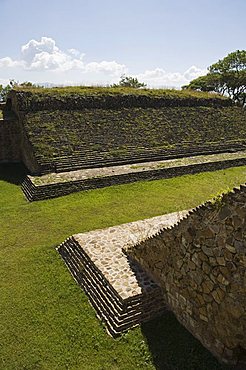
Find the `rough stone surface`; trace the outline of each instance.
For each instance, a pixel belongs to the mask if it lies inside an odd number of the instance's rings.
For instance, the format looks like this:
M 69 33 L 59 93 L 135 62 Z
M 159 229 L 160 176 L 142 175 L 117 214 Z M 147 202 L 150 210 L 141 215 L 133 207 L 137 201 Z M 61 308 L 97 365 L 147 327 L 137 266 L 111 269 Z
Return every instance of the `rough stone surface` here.
M 225 195 L 215 203 L 208 202 L 190 212 L 188 217 L 182 219 L 180 223 L 169 229 L 164 229 L 155 235 L 131 247 L 126 248 L 128 254 L 158 281 L 162 288 L 165 299 L 170 309 L 175 313 L 178 320 L 212 352 L 218 359 L 228 363 L 235 364 L 241 361 L 246 369 L 246 214 L 246 184 L 241 187 Z
M 20 141 L 21 137 L 20 132 L 20 128 L 17 121 L 13 119 L 12 120 L 0 119 L 0 161 L 3 162 L 11 162 L 20 161 L 21 159 Z
M 246 165 L 246 151 L 241 151 L 234 153 L 224 153 L 183 158 L 161 161 L 149 162 L 125 165 L 86 169 L 61 173 L 53 173 L 40 176 L 27 176 L 22 186 L 22 188 L 28 200 L 33 201 L 56 197 L 68 194 L 72 192 L 91 189 L 113 185 L 132 182 L 142 180 L 150 180 L 173 177 L 189 173 L 193 173 L 216 170 L 229 167 L 242 165 Z
M 127 257 L 122 251 L 122 247 L 131 246 L 140 241 L 152 235 L 164 227 L 169 227 L 177 222 L 188 213 L 184 211 L 135 222 L 130 223 L 108 228 L 75 235 L 64 242 L 58 249 L 76 280 L 84 289 L 88 295 L 99 316 L 104 320 L 110 333 L 116 335 L 127 329 L 152 318 L 158 314 L 163 313 L 166 309 L 166 305 L 163 299 L 160 288 L 155 282 L 138 264 Z
M 37 172 L 38 169 L 36 160 L 30 143 L 26 134 L 26 132 L 23 126 L 16 116 L 10 112 L 8 112 L 3 115 L 5 118 L 0 120 L 0 162 L 5 163 L 17 162 L 21 162 L 33 173 Z
M 50 90 L 51 94 L 24 90 L 12 90 L 9 94 L 6 105 L 6 111 L 14 112 L 29 144 L 29 153 L 32 158 L 32 162 L 26 162 L 31 173 L 38 174 L 72 171 L 83 168 L 92 168 L 175 158 L 203 154 L 220 153 L 229 150 L 236 151 L 245 150 L 245 110 L 233 104 L 231 100 L 208 96 L 207 98 L 187 96 L 176 99 L 174 95 L 159 92 L 158 97 L 155 91 L 137 92 L 133 94 L 99 94 L 68 93 L 64 94 Z M 217 123 L 214 127 L 213 122 Z

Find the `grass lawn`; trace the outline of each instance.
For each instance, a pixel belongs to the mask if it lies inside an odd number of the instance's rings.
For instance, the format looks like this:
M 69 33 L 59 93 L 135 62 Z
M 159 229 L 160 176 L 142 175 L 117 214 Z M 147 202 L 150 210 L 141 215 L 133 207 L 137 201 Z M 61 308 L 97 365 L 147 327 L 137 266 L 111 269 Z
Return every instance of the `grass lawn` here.
M 171 313 L 143 325 L 115 340 L 107 335 L 103 326 L 97 319 L 85 295 L 75 283 L 55 249 L 58 244 L 72 234 L 127 222 L 193 207 L 222 191 L 244 182 L 246 178 L 246 166 L 237 168 L 171 179 L 136 183 L 77 193 L 51 200 L 29 203 L 25 200 L 18 184 L 21 174 L 19 166 L 1 166 L 0 167 L 0 298 L 0 370 L 19 369 L 68 369 L 103 370 L 119 369 L 130 370 L 141 369 L 182 370 L 204 370 L 227 369 L 221 365 L 180 325 Z

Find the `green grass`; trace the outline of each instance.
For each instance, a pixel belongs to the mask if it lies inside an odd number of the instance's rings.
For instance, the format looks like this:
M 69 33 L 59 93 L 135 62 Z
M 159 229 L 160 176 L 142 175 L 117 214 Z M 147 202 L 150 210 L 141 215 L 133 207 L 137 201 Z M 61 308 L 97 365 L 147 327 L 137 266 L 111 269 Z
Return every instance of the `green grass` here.
M 186 90 L 164 89 L 151 89 L 149 88 L 139 89 L 123 87 L 107 87 L 83 86 L 68 86 L 64 87 L 55 87 L 51 88 L 35 87 L 15 87 L 13 91 L 19 91 L 30 92 L 38 96 L 42 97 L 42 95 L 57 95 L 63 96 L 71 94 L 82 95 L 123 95 L 128 94 L 133 95 L 156 96 L 161 96 L 167 98 L 200 98 L 209 100 L 214 98 L 222 100 L 227 100 L 224 96 L 214 93 L 201 92 L 193 90 Z
M 51 200 L 32 203 L 26 202 L 18 184 L 22 174 L 15 166 L 11 168 L 1 165 L 0 170 L 0 208 L 1 212 L 0 223 L 0 370 L 44 369 L 125 370 L 145 369 L 182 370 L 207 370 L 224 369 L 176 320 L 172 314 L 168 314 L 130 331 L 117 340 L 112 339 L 106 334 L 104 326 L 98 321 L 85 295 L 75 283 L 55 249 L 55 247 L 71 234 L 109 226 L 193 207 L 224 190 L 244 182 L 246 178 L 246 166 L 220 171 L 158 181 L 142 182 L 77 193 L 64 197 Z

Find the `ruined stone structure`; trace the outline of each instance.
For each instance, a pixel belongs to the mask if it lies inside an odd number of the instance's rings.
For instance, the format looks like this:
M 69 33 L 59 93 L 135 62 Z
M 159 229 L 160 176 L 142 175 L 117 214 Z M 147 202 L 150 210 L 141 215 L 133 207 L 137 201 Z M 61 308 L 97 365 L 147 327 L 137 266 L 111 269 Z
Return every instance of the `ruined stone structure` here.
M 164 299 L 168 307 L 173 311 L 180 322 L 197 338 L 220 360 L 234 364 L 241 361 L 246 367 L 246 185 L 242 185 L 239 189 L 224 195 L 214 203 L 208 202 L 190 212 L 188 216 L 175 225 L 168 229 L 164 228 L 155 235 L 133 246 L 126 248 L 127 254 L 142 266 L 162 288 Z
M 4 110 L 4 119 L 0 121 L 0 162 L 22 161 L 33 175 L 48 175 L 47 183 L 38 185 L 30 175 L 24 182 L 23 189 L 29 200 L 37 200 L 64 194 L 77 190 L 110 185 L 142 179 L 168 177 L 203 170 L 209 170 L 245 164 L 246 132 L 245 109 L 235 106 L 227 99 L 168 99 L 161 96 L 128 95 L 112 96 L 105 95 L 55 96 L 16 90 L 11 92 Z M 58 249 L 73 275 L 89 296 L 100 317 L 105 321 L 111 334 L 116 335 L 169 309 L 173 311 L 179 321 L 219 359 L 227 363 L 236 364 L 240 362 L 246 366 L 246 184 L 212 202 L 208 202 L 187 213 L 166 215 L 159 218 L 75 235 L 67 239 Z M 108 167 L 137 163 L 143 166 L 148 161 L 157 161 L 222 152 L 242 152 L 238 158 L 190 164 L 162 167 L 140 170 L 136 168 L 121 174 L 91 177 L 89 182 L 83 173 L 70 175 L 64 180 L 61 173 L 84 169 L 98 168 L 102 172 Z
M 144 172 L 137 171 L 118 176 L 96 176 L 88 177 L 82 173 L 75 174 L 76 179 L 71 181 L 70 171 L 100 168 L 167 160 L 196 156 L 246 151 L 246 113 L 244 109 L 233 104 L 231 100 L 214 95 L 205 95 L 197 93 L 169 92 L 154 90 L 136 90 L 126 93 L 112 89 L 74 88 L 58 89 L 18 89 L 10 91 L 4 111 L 4 121 L 0 129 L 0 141 L 1 145 L 0 162 L 18 160 L 23 162 L 32 176 L 41 177 L 37 181 L 29 176 L 23 185 L 23 190 L 28 200 L 37 200 L 67 194 L 73 191 L 105 186 L 144 179 L 168 177 L 183 173 L 219 169 L 246 163 L 246 155 L 232 161 L 223 160 L 204 164 L 203 162 L 190 167 L 172 168 L 167 171 L 160 168 L 154 171 Z M 67 180 L 50 184 L 42 176 L 67 172 Z
M 42 89 L 39 93 L 24 90 L 11 91 L 7 103 L 6 110 L 14 112 L 28 140 L 33 157 L 32 166 L 26 164 L 32 174 L 41 174 L 55 172 L 64 172 L 84 168 L 101 167 L 127 163 L 134 163 L 211 153 L 245 149 L 245 129 L 242 123 L 246 121 L 245 112 L 242 108 L 231 105 L 231 100 L 216 98 L 211 99 L 195 98 L 174 99 L 159 95 L 152 97 L 140 94 L 136 95 L 118 94 L 113 95 L 102 93 L 98 95 L 82 94 L 68 94 L 42 93 Z
M 125 245 L 132 245 L 143 238 L 151 235 L 162 227 L 172 224 L 178 220 L 180 214 L 175 214 L 161 216 L 108 228 L 101 230 L 96 230 L 81 234 L 74 235 L 68 239 L 58 247 L 58 251 L 64 260 L 73 276 L 77 282 L 87 294 L 92 305 L 95 309 L 99 318 L 103 320 L 106 325 L 108 333 L 114 337 L 129 329 L 166 311 L 166 305 L 162 295 L 160 286 L 154 282 L 148 274 L 140 267 L 138 263 L 130 261 L 128 257 L 122 252 Z
M 246 366 L 246 184 L 218 198 L 189 211 L 184 211 L 86 233 L 74 235 L 59 246 L 58 250 L 75 279 L 85 291 L 98 315 L 105 323 L 110 334 L 115 336 L 170 309 L 181 323 L 211 352 L 221 361 L 232 365 L 239 364 L 243 370 Z

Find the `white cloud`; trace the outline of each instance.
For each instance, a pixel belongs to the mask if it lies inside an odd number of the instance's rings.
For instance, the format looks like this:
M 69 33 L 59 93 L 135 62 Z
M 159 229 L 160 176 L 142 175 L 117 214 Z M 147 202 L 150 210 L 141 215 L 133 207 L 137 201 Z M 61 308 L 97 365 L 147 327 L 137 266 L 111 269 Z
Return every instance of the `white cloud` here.
M 190 82 L 193 79 L 199 76 L 206 74 L 208 72 L 205 70 L 203 70 L 195 66 L 193 66 L 183 73 L 179 72 L 167 72 L 161 68 L 157 68 L 153 70 L 147 70 L 143 73 L 136 75 L 140 82 L 145 82 L 148 86 L 153 87 L 163 87 L 172 86 L 179 87 Z
M 63 51 L 56 44 L 55 40 L 49 37 L 41 37 L 41 40 L 31 40 L 21 47 L 21 52 L 20 59 L 14 60 L 8 56 L 0 59 L 0 73 L 2 78 L 7 78 L 10 74 L 9 69 L 12 69 L 11 76 L 18 80 L 32 80 L 36 79 L 37 82 L 43 82 L 44 80 L 52 82 L 58 82 L 63 84 L 68 80 L 76 84 L 86 82 L 89 84 L 110 84 L 119 81 L 121 74 L 131 75 L 126 66 L 115 61 L 99 61 L 85 62 L 85 54 L 74 48 Z M 148 70 L 133 76 L 138 78 L 140 82 L 144 82 L 150 87 L 179 87 L 187 83 L 191 80 L 208 72 L 193 65 L 183 73 L 179 72 L 168 72 L 159 67 L 152 70 Z M 15 75 L 13 71 L 18 71 Z
M 24 61 L 20 60 L 16 60 L 16 61 L 11 59 L 10 57 L 5 57 L 0 59 L 0 68 L 5 68 L 20 67 L 24 67 L 25 65 Z
M 99 72 L 103 72 L 107 74 L 112 74 L 115 76 L 119 76 L 125 73 L 127 73 L 127 69 L 125 65 L 121 64 L 116 63 L 118 62 L 113 61 L 111 62 L 104 61 L 100 62 L 94 62 L 88 63 L 85 67 L 86 72 L 94 72 L 98 73 Z
M 189 81 L 203 75 L 207 74 L 208 71 L 204 69 L 201 69 L 195 66 L 191 66 L 184 74 L 185 80 L 186 78 L 188 82 Z
M 26 44 L 21 47 L 22 59 L 28 63 L 31 63 L 36 56 L 43 53 L 52 54 L 59 53 L 59 48 L 55 45 L 55 41 L 51 38 L 45 37 L 41 37 L 41 41 L 31 40 Z
M 72 55 L 78 57 L 80 57 L 81 60 L 85 55 L 84 53 L 79 53 L 81 52 L 76 49 L 72 48 L 70 49 L 68 49 L 67 52 Z
M 55 41 L 51 38 L 46 37 L 42 37 L 40 41 L 31 40 L 26 44 L 21 47 L 21 52 L 22 58 L 25 63 L 25 69 L 35 71 L 33 70 L 42 71 L 52 70 L 59 71 L 66 71 L 74 69 L 84 69 L 84 64 L 82 60 L 82 56 L 78 51 L 74 49 L 70 49 L 68 53 L 64 52 L 57 47 Z M 75 55 L 80 57 L 76 59 Z
M 57 47 L 54 39 L 47 37 L 41 37 L 40 41 L 35 40 L 31 40 L 26 44 L 21 47 L 21 60 L 13 60 L 9 57 L 7 57 L 0 59 L 0 68 L 13 67 L 21 67 L 26 70 L 33 71 L 50 71 L 63 72 L 67 71 L 78 70 L 83 73 L 94 72 L 99 73 L 99 72 L 108 74 L 114 76 L 119 75 L 127 71 L 125 66 L 114 61 L 106 61 L 85 63 L 83 60 L 85 54 L 75 49 L 68 49 L 67 52 L 63 51 Z

